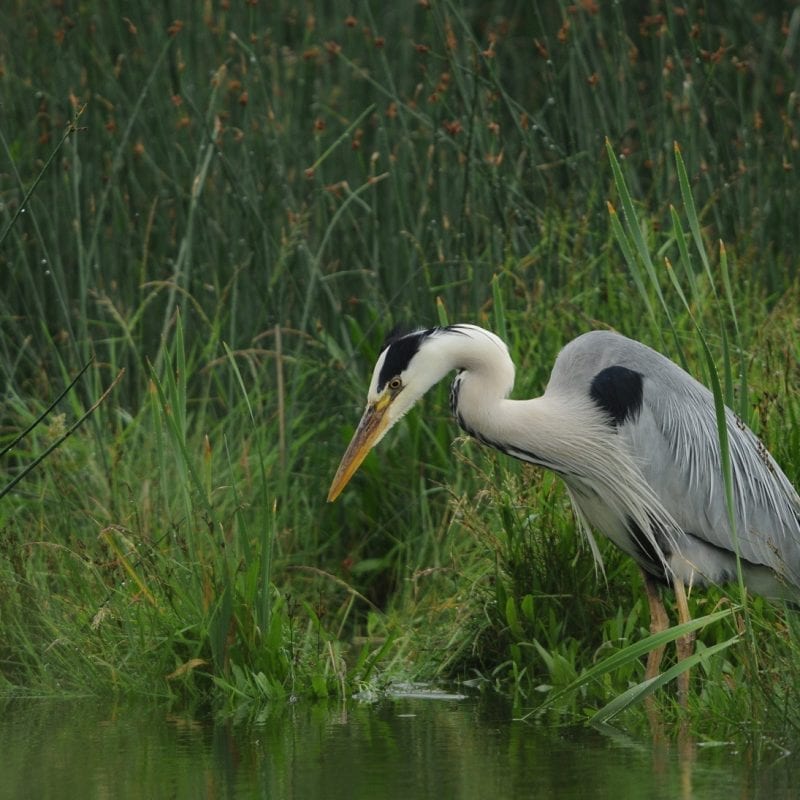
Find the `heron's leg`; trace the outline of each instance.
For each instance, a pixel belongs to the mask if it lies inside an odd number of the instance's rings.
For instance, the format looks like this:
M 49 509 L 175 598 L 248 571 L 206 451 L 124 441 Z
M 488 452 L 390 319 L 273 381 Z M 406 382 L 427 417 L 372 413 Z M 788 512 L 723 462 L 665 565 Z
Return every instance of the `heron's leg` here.
M 676 577 L 673 582 L 679 620 L 681 624 L 691 621 L 684 582 Z M 677 658 L 679 662 L 693 654 L 695 634 L 690 633 L 677 638 L 676 643 Z M 690 677 L 690 673 L 688 669 L 677 677 L 679 705 L 685 708 L 687 704 Z
M 650 634 L 660 633 L 669 627 L 669 620 L 664 606 L 659 594 L 657 584 L 650 574 L 642 570 L 649 607 L 650 615 Z M 645 678 L 649 679 L 658 675 L 665 648 L 663 645 L 650 651 L 648 655 Z

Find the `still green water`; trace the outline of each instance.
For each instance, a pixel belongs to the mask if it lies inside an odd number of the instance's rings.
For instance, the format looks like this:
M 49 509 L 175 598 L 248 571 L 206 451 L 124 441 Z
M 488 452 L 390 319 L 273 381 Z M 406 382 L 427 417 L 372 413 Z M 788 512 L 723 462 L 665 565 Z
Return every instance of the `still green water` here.
M 777 800 L 800 797 L 800 756 L 775 750 L 762 763 L 731 745 L 703 747 L 691 742 L 661 742 L 586 729 L 553 730 L 512 720 L 508 707 L 484 700 L 411 693 L 368 703 L 353 701 L 340 705 L 292 704 L 264 712 L 259 720 L 218 722 L 154 710 L 83 702 L 15 701 L 0 708 L 0 798 L 81 798 L 230 798 L 421 799 L 588 798 L 703 799 L 766 798 Z

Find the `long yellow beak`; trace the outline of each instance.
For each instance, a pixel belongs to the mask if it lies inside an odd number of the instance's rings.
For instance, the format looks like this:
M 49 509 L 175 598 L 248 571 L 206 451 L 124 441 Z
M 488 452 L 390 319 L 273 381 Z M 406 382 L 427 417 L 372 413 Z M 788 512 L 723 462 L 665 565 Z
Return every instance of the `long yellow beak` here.
M 361 464 L 370 450 L 378 440 L 386 429 L 388 422 L 386 413 L 391 401 L 390 396 L 383 396 L 376 403 L 367 407 L 345 452 L 332 482 L 327 498 L 328 502 L 333 502 L 342 491 Z

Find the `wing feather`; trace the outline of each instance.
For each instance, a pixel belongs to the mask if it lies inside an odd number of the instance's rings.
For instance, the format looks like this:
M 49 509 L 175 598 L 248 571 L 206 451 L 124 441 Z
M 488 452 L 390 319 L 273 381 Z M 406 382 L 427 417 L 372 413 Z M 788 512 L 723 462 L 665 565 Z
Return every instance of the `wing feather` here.
M 726 415 L 734 494 L 734 529 L 730 523 L 721 464 L 721 454 L 713 396 L 710 391 L 681 371 L 686 380 L 675 386 L 673 369 L 669 373 L 651 373 L 645 378 L 642 410 L 636 419 L 621 426 L 619 432 L 626 440 L 646 479 L 668 512 L 685 532 L 718 548 L 739 554 L 746 561 L 767 566 L 795 584 L 800 583 L 800 498 L 778 465 L 758 438 L 727 408 Z
M 677 538 L 678 550 L 690 561 L 695 554 L 706 567 L 731 563 L 730 555 L 738 551 L 741 558 L 755 565 L 763 565 L 793 586 L 800 586 L 800 496 L 760 440 L 731 410 L 725 409 L 733 480 L 735 528 L 731 526 L 726 500 L 713 394 L 676 364 L 645 345 L 609 331 L 593 331 L 575 339 L 563 349 L 554 366 L 547 392 L 562 396 L 591 395 L 594 380 L 600 371 L 618 364 L 643 376 L 641 405 L 636 413 L 616 421 L 617 433 L 626 444 L 625 448 L 654 496 L 667 519 L 663 523 L 668 529 L 670 521 L 687 536 Z

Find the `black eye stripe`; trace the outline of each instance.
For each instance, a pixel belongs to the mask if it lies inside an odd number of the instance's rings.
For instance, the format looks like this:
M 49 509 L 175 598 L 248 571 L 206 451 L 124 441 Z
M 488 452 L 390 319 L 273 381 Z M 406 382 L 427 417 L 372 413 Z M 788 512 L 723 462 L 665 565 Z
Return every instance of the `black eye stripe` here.
M 403 334 L 402 329 L 396 328 L 388 335 L 381 349 L 381 353 L 385 353 L 384 361 L 379 374 L 377 389 L 379 393 L 393 378 L 397 377 L 407 369 L 411 361 L 419 350 L 425 339 L 442 331 L 453 333 L 466 333 L 459 324 L 450 326 L 422 329 Z
M 392 380 L 405 370 L 414 356 L 418 351 L 421 343 L 431 332 L 426 330 L 404 336 L 392 342 L 385 350 L 385 358 L 379 376 L 377 388 L 379 392 Z

